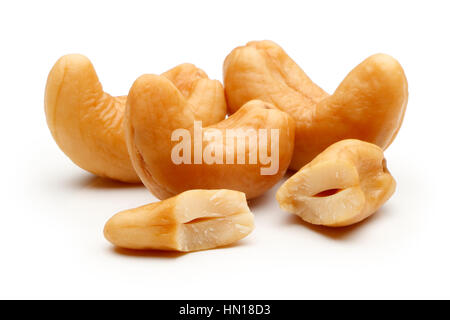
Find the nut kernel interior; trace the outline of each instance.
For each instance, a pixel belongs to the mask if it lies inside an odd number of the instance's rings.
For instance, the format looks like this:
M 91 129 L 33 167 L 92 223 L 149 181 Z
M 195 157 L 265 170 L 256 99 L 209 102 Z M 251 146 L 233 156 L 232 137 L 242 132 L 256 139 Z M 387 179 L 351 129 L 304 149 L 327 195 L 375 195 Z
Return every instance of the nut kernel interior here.
M 235 191 L 222 189 L 223 190 L 190 190 L 168 199 L 133 209 L 122 211 L 111 218 L 106 224 L 104 230 L 105 237 L 116 246 L 131 249 L 147 250 L 151 249 L 162 250 L 170 250 L 186 252 L 209 249 L 234 243 L 248 235 L 254 228 L 253 216 L 248 207 L 244 193 Z
M 387 169 L 385 163 L 382 150 L 377 146 L 363 141 L 349 139 L 334 143 L 312 161 L 287 180 L 277 191 L 276 197 L 282 209 L 299 216 L 304 220 L 313 224 L 332 226 L 345 226 L 353 224 L 365 219 L 381 207 L 394 193 L 396 185 L 395 181 Z

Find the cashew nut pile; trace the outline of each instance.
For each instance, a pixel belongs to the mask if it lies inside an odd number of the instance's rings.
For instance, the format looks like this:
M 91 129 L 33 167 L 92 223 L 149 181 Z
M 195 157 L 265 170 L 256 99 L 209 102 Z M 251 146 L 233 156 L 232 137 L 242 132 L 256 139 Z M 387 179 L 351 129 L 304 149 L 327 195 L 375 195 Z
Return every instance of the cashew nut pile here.
M 209 249 L 231 244 L 247 236 L 254 228 L 253 217 L 246 200 L 259 197 L 281 180 L 288 169 L 297 171 L 277 191 L 276 198 L 281 208 L 313 224 L 335 227 L 346 226 L 360 222 L 376 212 L 395 192 L 396 182 L 387 169 L 383 152 L 393 141 L 402 123 L 408 99 L 408 84 L 401 65 L 393 58 L 384 54 L 376 54 L 366 59 L 349 73 L 331 96 L 310 80 L 300 67 L 276 43 L 269 41 L 253 41 L 232 51 L 224 61 L 224 87 L 219 81 L 209 79 L 205 72 L 191 64 L 182 64 L 160 75 L 144 74 L 132 84 L 128 96 L 114 97 L 104 91 L 91 62 L 83 55 L 66 55 L 59 59 L 50 71 L 45 92 L 45 109 L 48 127 L 61 150 L 78 166 L 98 176 L 130 183 L 142 182 L 161 201 L 118 213 L 107 222 L 104 229 L 105 238 L 118 247 L 147 250 L 172 250 L 186 252 Z

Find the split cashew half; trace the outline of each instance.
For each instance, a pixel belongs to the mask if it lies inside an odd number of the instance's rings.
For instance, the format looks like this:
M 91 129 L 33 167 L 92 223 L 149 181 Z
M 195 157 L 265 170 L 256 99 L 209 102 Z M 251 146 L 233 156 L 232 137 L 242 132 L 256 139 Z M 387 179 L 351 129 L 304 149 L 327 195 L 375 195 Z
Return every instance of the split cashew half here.
M 113 97 L 104 91 L 91 62 L 84 55 L 72 54 L 61 57 L 53 67 L 48 77 L 45 93 L 45 109 L 48 126 L 56 142 L 63 152 L 78 166 L 96 175 L 126 182 L 139 182 L 140 180 L 133 168 L 126 148 L 123 126 L 123 119 L 127 96 Z M 182 95 L 195 106 L 195 114 L 206 123 L 212 124 L 225 118 L 226 112 L 226 106 L 223 89 L 219 81 L 209 79 L 203 71 L 190 64 L 182 64 L 162 74 L 179 88 Z
M 268 103 L 260 101 L 251 101 L 230 117 L 214 125 L 203 128 L 196 124 L 197 117 L 193 106 L 170 81 L 163 77 L 155 75 L 143 75 L 135 81 L 128 95 L 125 123 L 126 138 L 130 156 L 135 169 L 142 181 L 151 192 L 161 200 L 190 189 L 230 189 L 244 192 L 248 199 L 259 196 L 279 181 L 286 171 L 291 160 L 294 144 L 294 123 L 291 117 Z M 179 149 L 181 143 L 186 147 Z
M 306 221 L 314 224 L 330 226 L 345 226 L 356 223 L 368 217 L 381 207 L 394 193 L 396 185 L 395 181 L 387 169 L 382 149 L 375 145 L 358 140 L 349 139 L 335 143 L 319 154 L 316 158 L 287 180 L 277 191 L 276 197 L 282 209 L 299 216 Z
M 209 249 L 230 244 L 239 240 L 250 234 L 254 227 L 254 218 L 248 207 L 244 193 L 230 190 L 190 190 L 169 199 L 118 213 L 107 222 L 104 229 L 104 235 L 110 242 L 117 246 L 130 249 L 149 249 L 181 251 L 185 252 Z
M 395 137 L 401 125 L 407 103 L 408 93 L 407 81 L 401 65 L 391 56 L 384 54 L 377 54 L 368 58 L 349 73 L 333 94 L 329 95 L 310 80 L 301 68 L 276 44 L 270 41 L 255 41 L 233 50 L 227 57 L 224 63 L 224 84 L 227 101 L 230 112 L 235 112 L 249 100 L 258 99 L 272 103 L 280 109 L 288 113 L 295 119 L 296 127 L 295 150 L 290 168 L 297 170 L 310 161 L 327 147 L 340 140 L 354 138 L 376 144 L 385 150 Z

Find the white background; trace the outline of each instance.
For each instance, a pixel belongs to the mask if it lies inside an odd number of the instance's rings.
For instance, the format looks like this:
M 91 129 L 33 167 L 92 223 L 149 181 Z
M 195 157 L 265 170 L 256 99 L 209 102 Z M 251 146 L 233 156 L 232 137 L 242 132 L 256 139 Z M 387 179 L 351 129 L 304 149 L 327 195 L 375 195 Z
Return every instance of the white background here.
M 450 25 L 448 1 L 307 1 L 229 1 L 41 1 L 2 1 L 0 5 L 0 55 L 1 129 L 0 298 L 131 298 L 186 299 L 209 298 L 240 299 L 275 298 L 450 298 L 450 234 L 449 147 Z M 256 229 L 249 237 L 232 247 L 187 254 L 145 252 L 140 254 L 116 250 L 103 238 L 102 229 L 107 219 L 118 211 L 157 200 L 142 186 L 130 186 L 97 178 L 77 167 L 58 149 L 46 125 L 43 104 L 44 87 L 49 70 L 59 57 L 68 53 L 81 53 L 91 58 L 106 91 L 114 95 L 126 94 L 134 80 L 143 73 L 160 73 L 180 63 L 191 62 L 205 70 L 211 78 L 222 79 L 222 64 L 226 55 L 236 46 L 260 39 L 274 40 L 325 90 L 331 93 L 350 70 L 369 55 L 379 52 L 391 54 L 400 61 L 408 77 L 410 98 L 402 129 L 386 153 L 389 169 L 398 182 L 396 193 L 378 213 L 363 223 L 345 229 L 329 229 L 311 226 L 280 210 L 274 198 L 275 187 L 263 197 L 249 204 L 256 217 Z

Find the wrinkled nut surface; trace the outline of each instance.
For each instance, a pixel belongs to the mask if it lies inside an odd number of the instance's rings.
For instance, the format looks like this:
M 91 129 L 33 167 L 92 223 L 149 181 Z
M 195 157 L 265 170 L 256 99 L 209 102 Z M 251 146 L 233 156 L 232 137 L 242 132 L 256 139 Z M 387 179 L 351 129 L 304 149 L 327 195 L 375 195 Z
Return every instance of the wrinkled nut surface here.
M 45 94 L 45 109 L 48 126 L 56 142 L 63 152 L 78 166 L 96 175 L 126 182 L 139 182 L 140 180 L 133 168 L 127 150 L 123 128 L 123 119 L 127 96 L 113 97 L 104 91 L 91 62 L 84 55 L 72 54 L 61 57 L 53 67 L 49 74 Z M 190 64 L 184 64 L 174 68 L 163 74 L 177 86 L 182 94 L 197 107 L 195 111 L 198 117 L 209 123 L 214 123 L 224 119 L 226 112 L 226 105 L 222 86 L 219 81 L 209 79 L 203 71 Z
M 294 145 L 294 122 L 289 115 L 262 101 L 251 101 L 230 117 L 214 125 L 203 128 L 198 137 L 195 131 L 194 122 L 197 118 L 193 107 L 173 84 L 164 77 L 153 75 L 144 75 L 136 80 L 129 92 L 125 120 L 126 140 L 133 165 L 144 184 L 157 198 L 164 199 L 190 189 L 230 189 L 244 192 L 248 199 L 259 196 L 279 181 L 287 169 L 291 159 Z M 258 161 L 254 165 L 248 161 L 250 154 L 257 154 L 261 151 L 258 145 L 251 147 L 246 142 L 245 149 L 239 151 L 236 140 L 230 139 L 226 132 L 230 129 L 243 129 L 238 138 L 245 138 L 245 130 L 252 129 L 257 133 L 261 129 L 266 129 L 268 138 L 265 147 L 270 150 L 277 150 L 279 154 L 270 154 L 278 163 L 275 174 L 262 176 L 261 169 L 270 166 Z M 179 128 L 185 129 L 191 139 L 189 163 L 184 162 L 175 164 L 172 157 L 173 149 L 180 143 L 179 139 L 172 141 L 172 134 Z M 218 156 L 221 149 L 223 163 L 209 163 L 204 160 L 199 164 L 195 162 L 195 144 L 200 138 L 201 156 L 208 152 Z M 278 129 L 280 139 L 271 139 L 271 129 Z M 238 156 L 244 156 L 246 160 L 244 164 L 238 164 Z M 212 139 L 219 132 L 223 139 Z M 227 164 L 227 158 L 233 159 L 234 164 Z
M 280 109 L 290 114 L 296 122 L 295 150 L 290 168 L 297 170 L 310 161 L 327 147 L 340 140 L 352 138 L 374 143 L 384 149 L 393 141 L 401 125 L 407 103 L 408 93 L 407 81 L 401 65 L 391 56 L 384 54 L 377 54 L 368 58 L 350 72 L 332 95 L 328 94 L 310 80 L 303 70 L 273 41 L 255 41 L 233 50 L 227 57 L 224 63 L 224 80 L 225 92 L 230 112 L 234 112 L 249 100 L 258 99 L 272 103 Z
M 107 240 L 117 246 L 130 249 L 151 249 L 184 251 L 184 252 L 209 249 L 234 243 L 251 233 L 254 227 L 254 218 L 248 207 L 244 193 L 230 190 L 190 190 L 169 199 L 118 213 L 107 222 L 104 229 L 104 234 Z
M 282 209 L 299 216 L 306 221 L 314 224 L 330 226 L 345 226 L 356 223 L 368 217 L 381 207 L 394 193 L 396 185 L 395 181 L 387 169 L 382 149 L 375 145 L 358 140 L 349 139 L 338 142 L 329 147 L 308 164 L 286 181 L 277 192 L 276 197 Z

